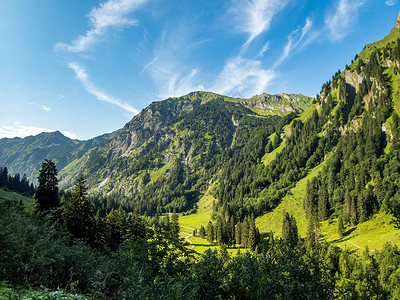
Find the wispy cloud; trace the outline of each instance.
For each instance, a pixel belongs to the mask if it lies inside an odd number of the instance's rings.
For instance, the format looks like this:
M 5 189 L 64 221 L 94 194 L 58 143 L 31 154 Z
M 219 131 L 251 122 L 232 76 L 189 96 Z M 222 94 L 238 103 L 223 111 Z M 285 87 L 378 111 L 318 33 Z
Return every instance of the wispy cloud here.
M 52 129 L 37 127 L 35 126 L 23 125 L 19 122 L 14 122 L 13 125 L 4 125 L 0 126 L 0 138 L 10 138 L 19 137 L 23 138 L 28 136 L 35 135 L 39 134 L 43 132 L 53 132 L 57 130 Z M 77 134 L 73 132 L 67 131 L 61 131 L 62 134 L 72 139 L 76 139 L 77 138 Z
M 397 1 L 395 0 L 388 0 L 384 3 L 389 6 L 394 6 L 395 5 Z
M 236 57 L 227 61 L 217 79 L 212 89 L 214 91 L 221 94 L 229 94 L 231 95 L 239 93 L 245 97 L 248 97 L 265 92 L 267 87 L 276 76 L 276 73 L 272 70 L 264 69 L 260 60 L 255 60 L 245 59 L 241 57 Z
M 91 82 L 85 69 L 75 62 L 73 62 L 68 65 L 68 67 L 75 71 L 76 76 L 80 81 L 87 91 L 93 95 L 99 100 L 104 101 L 117 106 L 134 115 L 139 113 L 139 110 L 138 110 L 127 103 L 124 103 L 110 95 L 107 94 L 99 89 Z
M 254 39 L 262 33 L 267 31 L 270 29 L 272 20 L 275 15 L 287 5 L 288 0 L 233 0 L 233 4 L 230 11 L 235 15 L 235 22 L 238 24 L 236 28 L 241 32 L 248 33 L 248 40 L 244 43 L 244 47 L 248 46 Z
M 90 20 L 90 28 L 85 35 L 80 36 L 74 40 L 73 40 L 71 44 L 57 43 L 54 47 L 71 52 L 80 52 L 87 51 L 89 47 L 103 38 L 109 28 L 123 28 L 137 24 L 137 21 L 128 16 L 137 9 L 141 5 L 150 0 L 109 0 L 109 1 L 102 3 L 97 7 L 91 10 L 88 16 Z
M 170 97 L 183 95 L 195 90 L 204 90 L 204 86 L 201 84 L 200 73 L 200 69 L 190 61 L 194 55 L 194 52 L 201 43 L 193 38 L 194 26 L 193 22 L 187 22 L 177 21 L 172 28 L 165 28 L 160 35 L 156 46 L 152 49 L 153 55 L 142 69 L 140 74 L 147 73 L 150 75 L 157 89 L 157 97 L 162 99 Z
M 269 43 L 269 41 L 265 43 L 260 51 L 258 55 L 258 57 L 263 57 L 264 53 L 269 50 L 270 41 Z
M 355 20 L 359 9 L 363 4 L 363 2 L 358 0 L 339 0 L 336 7 L 335 11 L 331 14 L 327 15 L 325 19 L 325 24 L 330 34 L 330 38 L 333 40 L 340 40 L 346 36 L 349 31 L 349 27 Z
M 313 25 L 313 22 L 308 18 L 306 18 L 306 21 L 304 26 L 293 31 L 289 34 L 287 43 L 284 47 L 284 49 L 281 55 L 276 61 L 274 64 L 273 68 L 277 67 L 289 56 L 291 52 L 302 44 L 310 43 L 311 42 L 311 38 L 315 38 L 317 36 L 313 35 L 307 39 L 306 36 L 310 31 Z
M 198 81 L 196 77 L 199 71 L 197 68 L 193 69 L 188 73 L 186 73 L 183 71 L 178 71 L 178 67 L 174 68 L 172 65 L 160 64 L 162 63 L 155 64 L 155 63 L 147 68 L 150 72 L 154 82 L 157 86 L 158 91 L 157 96 L 162 99 L 170 97 L 179 96 L 187 94 L 195 90 L 203 90 L 204 88 Z
M 49 107 L 44 105 L 40 105 L 40 109 L 44 110 L 45 111 L 51 111 L 52 110 L 51 107 Z

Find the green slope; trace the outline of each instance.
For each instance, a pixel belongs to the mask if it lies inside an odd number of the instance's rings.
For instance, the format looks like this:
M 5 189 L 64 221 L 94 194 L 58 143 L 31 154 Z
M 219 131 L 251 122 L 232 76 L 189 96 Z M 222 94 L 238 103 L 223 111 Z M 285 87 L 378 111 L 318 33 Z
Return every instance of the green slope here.
M 307 230 L 307 222 L 303 204 L 304 198 L 306 194 L 306 186 L 308 181 L 322 171 L 324 164 L 324 162 L 311 170 L 309 174 L 298 182 L 282 200 L 280 204 L 271 212 L 257 218 L 256 219 L 256 225 L 260 230 L 262 232 L 273 232 L 277 236 L 281 235 L 283 216 L 285 212 L 295 216 L 298 228 L 299 234 L 304 237 Z

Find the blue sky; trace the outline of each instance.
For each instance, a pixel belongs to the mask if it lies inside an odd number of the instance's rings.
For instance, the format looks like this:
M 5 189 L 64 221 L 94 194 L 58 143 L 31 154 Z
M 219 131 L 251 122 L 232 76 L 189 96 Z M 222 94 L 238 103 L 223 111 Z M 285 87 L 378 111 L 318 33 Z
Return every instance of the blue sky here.
M 59 130 L 71 138 L 86 139 L 119 129 L 135 115 L 153 101 L 186 94 L 195 90 L 205 90 L 233 96 L 249 97 L 262 93 L 301 93 L 312 97 L 319 92 L 321 85 L 339 69 L 343 69 L 366 44 L 381 39 L 389 33 L 395 22 L 400 6 L 399 0 L 232 0 L 228 1 L 210 0 L 116 0 L 101 1 L 93 0 L 1 0 L 0 5 L 0 100 L 0 138 L 37 134 L 41 132 Z

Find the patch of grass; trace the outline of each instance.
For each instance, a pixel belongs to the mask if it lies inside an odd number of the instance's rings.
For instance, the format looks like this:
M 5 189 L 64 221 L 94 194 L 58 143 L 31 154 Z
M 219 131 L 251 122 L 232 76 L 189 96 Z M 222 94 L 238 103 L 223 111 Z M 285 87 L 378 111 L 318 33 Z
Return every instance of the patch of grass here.
M 4 202 L 9 201 L 17 203 L 23 202 L 22 203 L 25 205 L 29 203 L 31 199 L 30 197 L 27 197 L 15 192 L 5 190 L 1 188 L 0 189 L 0 202 Z
M 215 200 L 215 198 L 207 192 L 198 202 L 198 208 L 197 213 L 185 216 L 180 216 L 179 221 L 181 227 L 186 227 L 183 229 L 189 230 L 190 234 L 196 227 L 199 231 L 200 226 L 206 227 L 211 218 L 213 210 L 213 203 Z
M 207 240 L 197 236 L 192 236 L 188 238 L 193 244 L 194 246 L 194 251 L 195 251 L 199 254 L 203 254 L 206 250 L 210 249 L 214 250 L 215 249 L 220 249 L 220 248 L 217 244 L 217 243 L 210 244 Z M 225 249 L 227 250 L 227 251 L 231 256 L 235 256 L 237 255 L 238 247 L 229 247 Z M 245 248 L 240 247 L 240 252 L 243 253 L 249 251 L 245 249 L 243 249 Z
M 314 104 L 312 105 L 306 110 L 302 113 L 300 114 L 298 118 L 303 122 L 310 118 L 311 117 L 313 113 L 316 108 L 316 105 Z
M 323 239 L 343 249 L 348 249 L 353 250 L 361 254 L 365 249 L 367 245 L 370 251 L 380 250 L 388 242 L 395 244 L 400 246 L 400 230 L 396 229 L 392 220 L 392 215 L 380 212 L 380 213 L 374 215 L 373 218 L 363 223 L 356 226 L 347 226 L 345 229 L 345 234 L 341 239 L 337 232 L 337 219 L 325 221 L 321 223 L 321 232 Z
M 286 142 L 287 141 L 283 140 L 280 145 L 279 147 L 275 148 L 272 152 L 268 153 L 267 153 L 263 156 L 262 161 L 266 166 L 276 158 L 277 154 L 281 153 L 285 146 L 286 146 Z
M 307 221 L 304 208 L 303 207 L 303 201 L 306 194 L 306 190 L 307 182 L 317 175 L 322 169 L 325 163 L 325 161 L 311 170 L 309 174 L 298 182 L 294 188 L 284 197 L 279 205 L 272 211 L 255 219 L 256 225 L 260 230 L 262 232 L 273 232 L 277 236 L 281 236 L 283 217 L 284 213 L 287 212 L 295 217 L 297 224 L 299 233 L 303 238 L 306 234 L 307 228 Z
M 160 168 L 156 171 L 151 171 L 150 174 L 151 183 L 153 183 L 157 181 L 166 171 L 168 167 L 168 166 L 166 163 L 164 166 Z

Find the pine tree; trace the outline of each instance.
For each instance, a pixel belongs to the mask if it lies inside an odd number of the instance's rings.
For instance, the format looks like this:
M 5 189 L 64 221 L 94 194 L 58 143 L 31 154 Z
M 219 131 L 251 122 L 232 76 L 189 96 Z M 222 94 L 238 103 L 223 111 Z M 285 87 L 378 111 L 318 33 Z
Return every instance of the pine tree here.
M 249 225 L 248 217 L 246 217 L 243 222 L 241 227 L 242 231 L 241 241 L 243 246 L 244 246 L 246 249 L 248 245 L 249 231 L 250 230 Z
M 328 217 L 328 210 L 329 212 L 328 205 L 328 197 L 326 187 L 327 186 L 323 184 L 320 189 L 319 191 L 318 206 L 318 215 L 319 221 L 325 221 Z
M 350 218 L 351 212 L 352 201 L 350 197 L 350 193 L 348 189 L 345 190 L 344 199 L 344 219 L 347 224 Z
M 344 235 L 344 228 L 342 216 L 339 216 L 338 221 L 338 227 L 337 231 L 340 238 L 342 238 Z
M 298 242 L 298 230 L 296 221 L 294 217 L 295 216 L 288 215 L 290 214 L 286 212 L 284 215 L 284 218 L 282 226 L 282 239 L 286 241 L 291 245 L 293 246 L 297 244 Z
M 57 171 L 55 163 L 51 160 L 45 160 L 39 172 L 38 181 L 38 187 L 35 196 L 38 205 L 38 209 L 43 212 L 52 209 L 59 207 L 60 202 L 58 196 L 58 186 Z
M 112 209 L 108 215 L 107 213 L 106 219 L 107 237 L 107 241 L 109 248 L 113 251 L 117 250 L 118 246 L 120 245 L 123 240 L 123 238 L 126 233 L 126 221 L 125 212 L 121 206 L 116 210 Z
M 220 244 L 220 246 L 224 244 L 224 225 L 222 218 L 219 216 L 218 216 L 216 225 L 216 229 L 215 234 L 216 232 L 216 239 L 219 246 Z
M 235 236 L 235 226 L 233 216 L 231 216 L 229 221 L 228 224 L 227 228 L 228 240 L 228 245 L 230 245 L 230 246 L 235 244 L 236 237 Z
M 145 238 L 146 236 L 146 226 L 144 221 L 140 215 L 138 209 L 135 209 L 133 212 L 128 214 L 127 223 L 127 234 L 129 238 L 135 238 L 133 239 L 140 238 Z
M 5 166 L 4 168 L 0 170 L 1 171 L 0 174 L 0 187 L 7 187 L 8 179 L 8 170 Z
M 357 206 L 355 198 L 353 198 L 351 199 L 350 216 L 350 221 L 352 226 L 356 225 L 358 221 L 357 208 Z
M 358 208 L 358 214 L 359 218 L 358 219 L 361 224 L 367 220 L 367 210 L 365 198 L 362 192 L 360 192 L 358 196 L 358 200 L 357 205 L 358 205 L 357 210 Z
M 210 220 L 207 226 L 207 238 L 208 242 L 212 244 L 214 240 L 214 227 L 211 221 Z
M 238 245 L 240 245 L 242 241 L 241 242 L 242 232 L 242 223 L 238 223 L 236 224 L 235 233 L 235 243 Z
M 200 225 L 202 226 L 200 226 L 199 235 L 201 238 L 205 238 L 206 234 L 206 230 L 205 230 L 204 226 Z
M 179 223 L 179 217 L 177 213 L 175 211 L 172 215 L 171 220 L 171 226 L 170 224 L 171 230 L 171 237 L 176 240 L 179 239 L 180 226 Z
M 100 211 L 98 210 L 94 218 L 94 233 L 93 244 L 96 248 L 100 249 L 104 249 L 106 246 L 106 226 L 104 218 L 100 215 Z
M 306 240 L 308 248 L 309 247 L 315 247 L 318 243 L 320 236 L 320 232 L 319 230 L 320 226 L 316 216 L 313 214 L 309 220 L 307 234 Z
M 62 214 L 65 221 L 69 230 L 73 236 L 77 238 L 81 238 L 89 240 L 89 242 L 93 242 L 93 235 L 95 231 L 95 225 L 93 205 L 91 202 L 87 193 L 87 189 L 85 180 L 82 175 L 78 178 L 78 182 L 74 188 L 72 197 L 68 203 L 64 206 Z
M 248 241 L 248 246 L 250 250 L 251 251 L 255 251 L 256 245 L 257 247 L 256 240 L 256 232 L 255 227 L 251 226 L 250 226 L 249 230 Z

